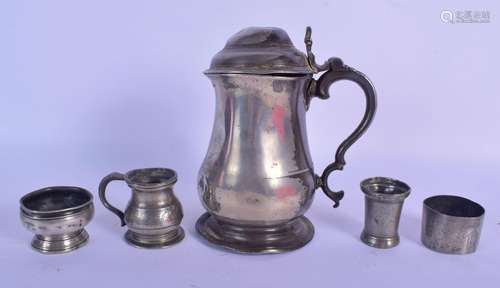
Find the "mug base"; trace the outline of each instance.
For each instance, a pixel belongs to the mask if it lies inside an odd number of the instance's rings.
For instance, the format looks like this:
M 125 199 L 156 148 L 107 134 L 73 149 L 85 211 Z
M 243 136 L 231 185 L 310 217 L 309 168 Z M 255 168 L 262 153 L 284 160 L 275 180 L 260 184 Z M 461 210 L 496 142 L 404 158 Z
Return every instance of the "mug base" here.
M 202 215 L 198 220 L 196 224 L 196 229 L 198 233 L 210 243 L 230 250 L 237 253 L 254 254 L 269 254 L 286 252 L 298 249 L 310 242 L 314 235 L 314 228 L 311 222 L 305 216 L 301 216 L 295 219 L 280 225 L 270 227 L 246 226 L 242 226 L 218 220 L 214 216 L 207 212 Z
M 66 253 L 77 249 L 87 244 L 89 239 L 89 234 L 83 229 L 70 234 L 46 236 L 40 235 L 35 235 L 32 241 L 31 245 L 34 250 L 46 254 L 53 254 Z
M 177 229 L 166 234 L 153 236 L 149 235 L 144 235 L 136 233 L 130 230 L 127 231 L 124 237 L 126 242 L 134 247 L 150 249 L 157 249 L 166 248 L 178 243 L 184 239 L 185 235 L 183 228 L 179 226 Z
M 363 231 L 360 237 L 361 241 L 367 245 L 372 247 L 377 248 L 383 249 L 392 248 L 398 245 L 399 243 L 399 236 L 385 237 L 376 236 L 368 233 L 365 231 Z

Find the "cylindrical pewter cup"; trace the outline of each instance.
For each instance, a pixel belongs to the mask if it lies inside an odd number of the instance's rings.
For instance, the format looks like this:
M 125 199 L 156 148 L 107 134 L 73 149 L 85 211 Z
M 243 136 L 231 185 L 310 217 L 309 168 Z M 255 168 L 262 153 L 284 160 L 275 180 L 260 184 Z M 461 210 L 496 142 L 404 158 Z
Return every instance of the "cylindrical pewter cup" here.
M 360 186 L 365 195 L 365 225 L 360 237 L 363 242 L 371 247 L 380 248 L 391 248 L 397 246 L 399 243 L 398 226 L 404 200 L 410 193 L 410 187 L 402 181 L 383 177 L 374 177 L 362 181 Z
M 89 236 L 84 228 L 91 220 L 94 213 L 93 198 L 92 194 L 83 188 L 64 186 L 58 186 L 45 188 L 29 193 L 20 199 L 21 211 L 20 216 L 24 226 L 35 234 L 31 244 L 34 249 L 39 252 L 48 254 L 69 252 L 83 246 L 88 242 Z
M 452 254 L 466 254 L 475 252 L 478 246 L 485 210 L 481 205 L 463 197 L 448 195 L 440 195 L 427 198 L 423 203 L 423 210 L 421 240 L 425 247 L 438 252 Z

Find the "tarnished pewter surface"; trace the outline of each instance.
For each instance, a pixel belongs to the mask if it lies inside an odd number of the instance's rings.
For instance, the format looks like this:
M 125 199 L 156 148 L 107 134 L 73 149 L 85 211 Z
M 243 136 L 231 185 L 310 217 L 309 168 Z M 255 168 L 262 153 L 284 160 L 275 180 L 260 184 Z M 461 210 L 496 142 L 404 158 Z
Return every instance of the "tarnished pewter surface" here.
M 212 136 L 207 154 L 199 174 L 198 187 L 203 205 L 214 215 L 239 222 L 243 224 L 262 226 L 284 223 L 303 214 L 310 205 L 312 200 L 315 182 L 311 159 L 305 136 L 305 110 L 303 98 L 300 97 L 310 77 L 287 77 L 244 75 L 224 75 L 209 75 L 218 94 L 216 117 Z
M 203 216 L 198 223 L 198 231 L 211 242 L 240 251 L 253 253 L 288 250 L 285 248 L 267 248 L 266 239 L 275 239 L 271 247 L 301 247 L 313 237 L 313 229 L 300 229 L 290 234 L 287 230 L 291 227 L 309 227 L 302 216 L 311 205 L 315 189 L 320 187 L 328 197 L 334 201 L 336 208 L 343 196 L 343 191 L 332 191 L 328 185 L 328 175 L 337 170 L 342 170 L 345 164 L 344 153 L 366 130 L 372 121 L 376 107 L 376 96 L 374 88 L 366 76 L 344 64 L 339 58 L 333 58 L 322 65 L 317 65 L 311 50 L 311 29 L 307 29 L 306 38 L 307 56 L 295 48 L 284 30 L 277 28 L 259 28 L 253 27 L 241 31 L 231 38 L 224 49 L 215 56 L 209 69 L 205 73 L 214 86 L 216 97 L 216 110 L 212 134 L 207 153 L 198 175 L 198 190 L 203 206 L 213 217 Z M 335 155 L 335 161 L 327 167 L 320 176 L 315 175 L 308 145 L 305 115 L 312 98 L 328 99 L 330 85 L 339 80 L 351 80 L 358 84 L 364 92 L 367 104 L 364 116 L 352 134 L 341 143 Z M 317 80 L 313 79 L 313 73 L 325 71 Z
M 35 234 L 31 243 L 32 246 L 36 251 L 47 254 L 63 253 L 72 251 L 85 245 L 88 241 L 89 235 L 84 228 L 91 220 L 94 214 L 93 198 L 92 194 L 83 188 L 67 186 L 54 186 L 41 189 L 30 193 L 21 198 L 21 219 L 24 226 Z
M 175 229 L 167 233 L 160 235 L 149 235 L 139 234 L 132 231 L 128 230 L 124 236 L 126 242 L 133 246 L 140 248 L 154 249 L 161 248 L 166 248 L 178 243 L 184 239 L 185 235 L 183 228 L 179 226 Z
M 148 248 L 161 248 L 169 246 L 179 242 L 184 238 L 184 232 L 180 226 L 183 215 L 182 207 L 173 191 L 173 187 L 177 180 L 177 176 L 175 170 L 164 168 L 148 168 L 129 171 L 125 174 L 114 172 L 103 178 L 99 186 L 99 196 L 104 206 L 118 216 L 121 220 L 122 226 L 127 225 L 128 230 L 124 238 L 130 244 L 137 247 Z M 107 202 L 105 194 L 107 185 L 113 180 L 120 180 L 125 181 L 132 190 L 132 197 L 124 213 Z
M 438 252 L 450 254 L 467 254 L 475 252 L 478 246 L 485 212 L 484 208 L 480 205 L 468 199 L 457 196 L 447 195 L 440 195 L 427 198 L 423 203 L 423 209 L 421 239 L 422 243 L 428 248 Z
M 294 46 L 286 32 L 282 29 L 274 27 L 250 27 L 242 30 L 231 37 L 227 42 L 224 48 L 213 57 L 209 69 L 204 72 L 207 74 L 218 74 L 222 73 L 245 74 L 274 74 L 278 73 L 295 74 L 311 74 L 313 71 L 307 61 L 306 55 L 296 48 Z
M 314 235 L 314 228 L 311 222 L 304 216 L 299 217 L 282 225 L 263 227 L 258 227 L 235 225 L 219 219 L 207 212 L 200 217 L 196 224 L 197 231 L 210 243 L 241 253 L 254 253 L 265 254 L 280 253 L 295 250 L 304 246 L 311 241 Z
M 89 239 L 89 235 L 84 228 L 80 230 L 73 233 L 63 235 L 51 236 L 36 235 L 33 239 L 31 244 L 34 249 L 39 252 L 46 254 L 53 254 L 66 253 L 77 249 L 87 244 Z
M 410 187 L 402 181 L 383 177 L 374 177 L 362 181 L 360 186 L 365 195 L 365 225 L 360 237 L 363 243 L 376 248 L 391 248 L 397 246 L 400 240 L 398 232 L 399 222 L 404 200 L 410 195 Z

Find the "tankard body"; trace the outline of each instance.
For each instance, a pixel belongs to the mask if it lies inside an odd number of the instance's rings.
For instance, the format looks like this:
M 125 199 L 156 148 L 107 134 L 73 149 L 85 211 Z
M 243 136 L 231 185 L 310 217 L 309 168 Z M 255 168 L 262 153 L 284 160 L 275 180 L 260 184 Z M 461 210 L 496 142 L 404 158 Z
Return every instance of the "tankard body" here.
M 309 151 L 306 134 L 304 90 L 311 77 L 309 75 L 294 77 L 235 74 L 209 75 L 215 88 L 216 94 L 216 113 L 212 136 L 206 157 L 199 172 L 198 187 L 204 207 L 211 213 L 225 221 L 251 225 L 274 225 L 286 222 L 303 214 L 311 204 L 315 187 L 315 181 L 312 162 Z
M 207 153 L 199 172 L 197 186 L 202 203 L 207 212 L 199 218 L 196 225 L 197 231 L 211 243 L 245 253 L 276 253 L 300 248 L 309 242 L 315 233 L 310 221 L 303 215 L 311 205 L 315 188 L 321 188 L 335 203 L 336 208 L 343 195 L 342 191 L 332 191 L 328 185 L 328 175 L 336 170 L 342 170 L 345 164 L 344 153 L 367 130 L 375 111 L 375 92 L 369 80 L 362 74 L 346 65 L 339 58 L 333 58 L 322 65 L 317 65 L 311 51 L 310 28 L 306 34 L 307 56 L 294 47 L 285 31 L 278 28 L 262 28 L 255 27 L 242 30 L 229 39 L 225 47 L 212 60 L 210 67 L 205 73 L 212 83 L 216 96 L 216 108 L 212 133 Z M 329 98 L 328 89 L 333 82 L 344 79 L 354 81 L 363 89 L 367 102 L 364 118 L 355 130 L 338 148 L 333 162 L 319 175 L 315 174 L 309 150 L 306 129 L 306 112 L 313 97 L 324 99 Z M 325 71 L 317 80 L 313 78 L 314 73 Z

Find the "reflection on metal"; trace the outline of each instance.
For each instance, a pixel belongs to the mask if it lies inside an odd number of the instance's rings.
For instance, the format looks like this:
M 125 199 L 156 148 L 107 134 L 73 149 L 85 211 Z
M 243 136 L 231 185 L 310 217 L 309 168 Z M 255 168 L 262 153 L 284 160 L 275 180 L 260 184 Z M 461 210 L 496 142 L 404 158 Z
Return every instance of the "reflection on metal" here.
M 173 187 L 177 180 L 177 176 L 174 170 L 166 168 L 147 168 L 129 171 L 125 174 L 114 172 L 103 178 L 99 186 L 99 196 L 104 206 L 120 218 L 122 226 L 127 225 L 128 229 L 125 235 L 125 240 L 131 245 L 142 248 L 162 248 L 170 246 L 179 242 L 184 238 L 184 232 L 180 224 L 183 217 L 182 207 L 173 191 Z M 106 198 L 106 188 L 109 183 L 115 180 L 125 181 L 132 190 L 132 197 L 124 213 L 110 204 Z
M 375 92 L 371 84 L 364 75 L 345 65 L 337 58 L 333 58 L 322 66 L 316 65 L 311 51 L 310 28 L 306 32 L 307 55 L 296 49 L 285 31 L 278 28 L 254 28 L 246 28 L 230 38 L 225 47 L 214 57 L 206 74 L 214 86 L 216 95 L 216 110 L 212 135 L 206 156 L 199 172 L 198 189 L 202 202 L 208 213 L 202 216 L 197 223 L 198 232 L 211 242 L 240 252 L 259 253 L 274 253 L 300 248 L 312 238 L 314 231 L 312 225 L 303 215 L 311 205 L 315 188 L 320 187 L 337 205 L 344 193 L 330 190 L 327 181 L 328 175 L 335 170 L 342 170 L 345 164 L 344 153 L 367 129 L 374 115 L 376 105 Z M 315 175 L 307 141 L 305 113 L 312 97 L 328 98 L 328 88 L 333 83 L 342 79 L 352 80 L 359 84 L 365 93 L 368 105 L 363 120 L 354 131 L 340 146 L 336 153 L 335 162 L 328 166 L 320 177 Z M 327 70 L 316 80 L 311 76 L 320 70 Z

